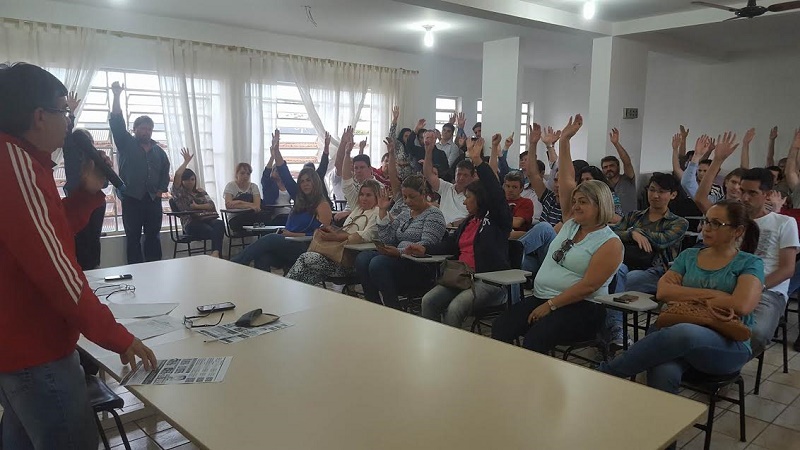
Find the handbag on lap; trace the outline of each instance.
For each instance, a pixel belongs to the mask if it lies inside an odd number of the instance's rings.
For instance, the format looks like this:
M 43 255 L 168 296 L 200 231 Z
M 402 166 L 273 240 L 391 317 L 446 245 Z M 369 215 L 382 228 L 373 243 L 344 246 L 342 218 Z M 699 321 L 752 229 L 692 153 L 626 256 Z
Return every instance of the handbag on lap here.
M 470 289 L 474 287 L 474 271 L 464 262 L 456 260 L 445 260 L 441 266 L 441 275 L 437 283 L 440 285 L 451 288 L 462 290 Z
M 624 258 L 623 262 L 627 266 L 629 270 L 645 270 L 653 267 L 653 262 L 658 253 L 656 249 L 651 253 L 649 253 L 643 250 L 635 243 L 624 243 Z
M 680 323 L 690 323 L 710 328 L 726 338 L 735 341 L 744 341 L 749 339 L 751 334 L 750 329 L 743 324 L 732 308 L 709 305 L 706 300 L 694 300 L 683 302 L 669 302 L 666 307 L 659 315 L 655 323 L 658 328 L 663 328 Z
M 354 232 L 350 233 L 346 241 L 326 241 L 321 238 L 321 231 L 317 230 L 314 234 L 308 249 L 309 252 L 315 252 L 324 256 L 339 265 L 346 268 L 350 268 L 354 267 L 357 252 L 353 251 L 349 251 L 345 247 L 346 245 L 364 243 L 360 235 Z M 354 226 L 357 232 L 362 230 L 356 222 L 361 218 L 365 218 L 365 228 L 368 221 L 367 216 L 362 214 L 353 219 L 350 224 L 341 229 L 345 231 Z

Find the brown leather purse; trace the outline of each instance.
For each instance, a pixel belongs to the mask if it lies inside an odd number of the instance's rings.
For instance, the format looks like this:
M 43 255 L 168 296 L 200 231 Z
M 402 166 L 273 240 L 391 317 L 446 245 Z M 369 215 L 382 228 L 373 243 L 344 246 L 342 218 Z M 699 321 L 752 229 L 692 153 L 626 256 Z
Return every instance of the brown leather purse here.
M 706 300 L 693 300 L 682 302 L 669 302 L 666 307 L 659 315 L 655 323 L 658 328 L 665 328 L 680 323 L 690 323 L 710 328 L 726 338 L 735 341 L 744 341 L 750 339 L 751 334 L 750 329 L 743 324 L 732 308 L 709 305 Z

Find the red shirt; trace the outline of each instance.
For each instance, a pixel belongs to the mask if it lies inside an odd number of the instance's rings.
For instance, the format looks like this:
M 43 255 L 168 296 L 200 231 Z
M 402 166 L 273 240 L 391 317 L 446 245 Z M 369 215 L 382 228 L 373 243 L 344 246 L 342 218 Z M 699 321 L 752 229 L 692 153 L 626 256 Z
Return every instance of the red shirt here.
M 2 215 L 0 219 L 0 337 L 0 372 L 13 372 L 61 359 L 73 352 L 80 334 L 108 350 L 122 353 L 132 344 L 134 337 L 121 325 L 117 323 L 109 309 L 101 303 L 93 292 L 76 260 L 74 235 L 85 226 L 92 211 L 105 202 L 102 192 L 93 195 L 79 189 L 62 200 L 54 183 L 51 155 L 37 150 L 28 142 L 0 133 L 0 189 L 4 194 Z
M 460 235 L 459 242 L 459 260 L 466 263 L 471 268 L 474 270 L 476 266 L 475 261 L 474 243 L 480 226 L 480 221 L 476 218 L 472 218 L 467 224 Z
M 532 223 L 534 211 L 534 207 L 533 203 L 529 198 L 521 197 L 515 200 L 507 200 L 510 209 L 512 217 L 521 217 L 524 221 L 522 226 L 513 229 L 517 231 L 527 231 L 530 227 Z

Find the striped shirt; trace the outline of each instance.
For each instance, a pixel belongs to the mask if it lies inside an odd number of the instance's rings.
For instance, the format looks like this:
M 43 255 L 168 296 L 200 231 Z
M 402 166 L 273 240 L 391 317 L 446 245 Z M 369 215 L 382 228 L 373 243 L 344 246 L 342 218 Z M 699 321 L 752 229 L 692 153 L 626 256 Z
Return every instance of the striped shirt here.
M 402 252 L 408 245 L 416 243 L 426 246 L 440 242 L 446 233 L 446 226 L 444 216 L 438 208 L 431 206 L 415 217 L 411 217 L 411 210 L 405 204 L 401 198 L 397 200 L 390 213 L 382 219 L 378 219 L 378 239 L 385 244 L 395 246 Z
M 542 205 L 541 221 L 546 222 L 554 226 L 562 221 L 562 216 L 561 207 L 557 197 L 554 192 L 549 189 L 545 189 L 544 193 L 540 201 Z

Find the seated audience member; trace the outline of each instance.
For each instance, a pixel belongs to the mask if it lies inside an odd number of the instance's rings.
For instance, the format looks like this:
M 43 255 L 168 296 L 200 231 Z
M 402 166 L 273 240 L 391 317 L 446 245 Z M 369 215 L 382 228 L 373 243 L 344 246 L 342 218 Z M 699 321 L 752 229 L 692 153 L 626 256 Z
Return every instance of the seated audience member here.
M 444 152 L 436 147 L 435 142 L 435 134 L 431 131 L 420 131 L 423 142 L 423 147 L 415 147 L 413 154 L 418 161 L 424 161 L 428 152 L 432 153 L 431 154 L 432 167 L 436 168 L 438 172 L 438 178 L 451 183 L 453 182 L 453 174 L 450 173 L 449 166 L 447 162 L 447 157 Z
M 286 222 L 286 227 L 281 233 L 267 234 L 248 246 L 240 253 L 230 260 L 246 266 L 255 261 L 255 267 L 261 270 L 270 271 L 272 267 L 283 268 L 288 268 L 292 266 L 300 255 L 307 250 L 309 242 L 287 240 L 286 237 L 312 236 L 317 229 L 324 225 L 330 225 L 332 218 L 332 212 L 330 204 L 323 194 L 322 182 L 315 170 L 311 168 L 303 168 L 300 173 L 296 183 L 291 177 L 283 179 L 288 189 L 297 192 L 292 210 Z M 279 149 L 280 134 L 277 129 L 273 135 L 271 151 L 275 161 L 276 170 L 283 172 L 286 164 Z
M 753 312 L 758 303 L 764 281 L 764 269 L 762 261 L 753 254 L 759 239 L 758 227 L 749 216 L 741 203 L 724 199 L 708 210 L 703 227 L 705 248 L 690 248 L 680 254 L 673 265 L 658 283 L 658 299 L 669 302 L 681 302 L 703 299 L 716 306 L 732 308 L 746 326 L 753 332 L 756 319 Z M 678 393 L 683 373 L 690 368 L 713 375 L 722 375 L 738 372 L 755 353 L 750 351 L 751 341 L 732 341 L 708 327 L 687 323 L 680 323 L 665 328 L 652 330 L 621 355 L 609 362 L 601 363 L 599 370 L 620 377 L 629 378 L 647 370 L 647 385 L 674 394 Z M 741 238 L 741 251 L 737 244 Z
M 747 170 L 742 177 L 741 187 L 742 191 L 741 200 L 746 207 L 749 217 L 755 221 L 759 228 L 760 234 L 755 254 L 763 260 L 765 277 L 763 291 L 758 305 L 753 313 L 755 321 L 751 338 L 753 356 L 759 355 L 770 342 L 780 318 L 783 314 L 788 300 L 788 291 L 789 281 L 795 271 L 795 262 L 799 246 L 797 222 L 793 218 L 773 212 L 768 212 L 766 208 L 767 199 L 773 187 L 773 177 L 769 170 L 761 168 Z
M 340 230 L 326 226 L 321 227 L 317 232 L 320 238 L 326 241 L 355 243 L 370 242 L 374 239 L 377 231 L 376 224 L 378 215 L 377 200 L 382 187 L 376 180 L 365 180 L 358 189 L 353 178 L 353 162 L 348 151 L 343 162 L 342 174 L 343 182 L 342 188 L 349 204 L 356 205 Z M 349 267 L 345 267 L 319 253 L 310 251 L 301 254 L 287 274 L 287 278 L 293 279 L 312 285 L 321 283 L 328 277 L 334 276 L 341 277 L 351 274 L 353 269 Z
M 716 197 L 711 195 L 715 175 L 719 172 L 725 159 L 727 159 L 735 150 L 738 145 L 728 145 L 728 141 L 723 141 L 714 150 L 714 157 L 708 169 L 709 176 L 702 179 L 695 195 L 694 200 L 701 212 L 705 213 L 713 205 L 712 200 Z M 723 185 L 724 199 L 731 200 L 739 200 L 741 197 L 741 182 L 745 169 L 740 167 L 733 170 L 725 176 Z
M 184 148 L 180 150 L 184 161 L 182 165 L 175 171 L 172 188 L 172 195 L 179 210 L 196 212 L 196 214 L 180 216 L 184 232 L 189 236 L 205 239 L 210 239 L 212 243 L 212 257 L 220 257 L 225 229 L 223 221 L 219 219 L 214 202 L 205 190 L 198 188 L 195 173 L 187 167 L 193 156 L 188 149 Z
M 599 181 L 605 182 L 609 184 L 606 177 L 600 169 L 595 166 L 590 165 L 579 169 L 578 174 L 579 178 L 578 183 L 593 179 Z M 617 223 L 622 219 L 623 211 L 621 201 L 618 195 L 612 190 L 612 198 L 614 205 L 614 216 L 611 222 L 613 224 Z
M 257 185 L 251 182 L 252 166 L 247 163 L 243 162 L 236 165 L 236 179 L 228 183 L 224 190 L 225 209 L 246 209 L 246 211 L 229 214 L 229 225 L 231 229 L 236 232 L 240 232 L 244 226 L 256 223 L 264 223 L 269 221 L 270 216 L 261 210 L 261 196 Z
M 686 143 L 689 132 L 690 131 L 680 124 L 680 131 L 673 136 L 672 141 L 672 160 L 673 174 L 678 180 L 682 179 L 688 163 L 694 158 L 695 151 L 686 151 Z M 714 142 L 711 138 L 711 144 L 701 157 L 700 160 L 708 159 L 714 148 Z
M 610 142 L 615 148 L 619 155 L 619 159 L 614 156 L 607 156 L 601 159 L 601 167 L 609 185 L 615 194 L 619 197 L 623 213 L 628 213 L 637 209 L 637 201 L 636 174 L 630 157 L 626 150 L 620 143 L 620 134 L 618 129 L 613 128 L 609 135 Z M 622 161 L 623 171 L 624 172 L 620 173 L 620 159 Z
M 701 183 L 705 176 L 709 174 L 709 169 L 712 161 L 708 159 L 701 159 L 702 156 L 710 153 L 713 142 L 708 136 L 702 135 L 697 141 L 693 156 L 682 175 L 681 184 L 684 190 L 690 198 L 694 198 L 697 192 L 699 183 Z M 722 187 L 713 183 L 708 198 L 712 205 L 724 197 Z M 712 181 L 716 174 L 710 173 Z
M 455 127 L 454 123 L 456 119 L 456 115 L 454 114 L 450 116 L 450 122 L 446 123 L 442 126 L 441 140 L 435 144 L 439 150 L 443 151 L 447 158 L 448 164 L 448 168 L 452 166 L 458 157 L 462 154 L 458 146 L 455 141 Z
M 651 294 L 656 294 L 658 280 L 665 274 L 668 267 L 679 254 L 683 237 L 689 225 L 687 220 L 672 213 L 669 208 L 669 204 L 677 195 L 679 185 L 676 179 L 670 174 L 656 172 L 650 178 L 647 189 L 648 209 L 631 212 L 625 215 L 613 228 L 625 246 L 624 262 L 617 273 L 616 288 L 615 292 L 633 291 Z M 612 334 L 612 342 L 622 347 L 622 312 L 609 310 L 607 316 L 607 322 Z
M 482 123 L 481 122 L 477 122 L 473 125 L 472 129 L 474 136 L 480 138 L 481 136 L 482 127 Z
M 533 221 L 534 206 L 531 200 L 521 196 L 523 180 L 522 172 L 517 171 L 512 171 L 505 176 L 503 187 L 505 198 L 511 213 L 513 231 L 511 237 L 517 239 L 530 229 Z
M 380 177 L 388 181 L 388 171 L 389 155 L 388 153 L 384 153 L 381 158 L 381 166 L 378 168 L 373 170 L 374 175 L 375 173 L 376 179 Z
M 608 293 L 608 286 L 622 261 L 623 247 L 618 237 L 607 225 L 613 214 L 611 191 L 606 183 L 594 180 L 586 181 L 576 187 L 569 142 L 582 125 L 583 118 L 579 115 L 570 119 L 560 138 L 559 166 L 561 177 L 560 197 L 565 223 L 551 245 L 534 281 L 534 295 L 518 302 L 494 321 L 491 337 L 508 343 L 524 334 L 523 347 L 541 353 L 547 353 L 558 344 L 593 339 L 605 322 L 605 307 L 587 300 Z
M 415 172 L 411 164 L 413 157 L 406 148 L 410 143 L 412 132 L 410 128 L 402 128 L 399 133 L 396 132 L 398 119 L 400 114 L 400 110 L 398 106 L 394 106 L 392 110 L 392 119 L 389 134 L 395 141 L 393 146 L 395 154 L 395 158 L 397 162 L 398 175 L 402 181 Z
M 494 173 L 481 159 L 480 151 L 483 147 L 483 139 L 469 140 L 469 157 L 475 166 L 479 179 L 470 183 L 466 189 L 466 197 L 464 201 L 470 215 L 463 221 L 454 235 L 446 237 L 443 242 L 429 245 L 412 244 L 407 247 L 407 252 L 413 255 L 438 254 L 453 255 L 477 273 L 510 269 L 508 258 L 508 238 L 511 227 L 511 218 L 508 208 L 503 204 L 504 194 Z M 460 290 L 439 285 L 426 293 L 422 300 L 422 316 L 429 319 L 439 321 L 443 315 L 445 324 L 460 328 L 467 317 L 479 309 L 503 304 L 505 300 L 505 288 L 485 283 L 476 279 L 472 289 Z
M 542 220 L 541 217 L 543 209 L 543 205 L 539 200 L 535 190 L 530 182 L 527 178 L 527 167 L 526 165 L 525 179 L 526 181 L 521 192 L 521 197 L 531 200 L 534 210 L 532 218 L 532 224 L 536 224 Z M 541 174 L 544 174 L 545 168 L 544 162 L 540 160 L 537 160 L 533 163 L 536 164 Z
M 381 243 L 375 251 L 362 252 L 356 257 L 355 267 L 367 300 L 393 308 L 399 309 L 398 292 L 399 287 L 422 287 L 428 284 L 435 269 L 431 264 L 422 264 L 401 257 L 402 253 L 407 253 L 410 244 L 419 244 L 426 247 L 440 242 L 446 231 L 444 217 L 439 209 L 429 205 L 425 198 L 425 180 L 420 176 L 412 175 L 405 179 L 399 192 L 395 193 L 396 201 L 394 207 L 389 211 L 392 199 L 383 191 L 378 200 L 379 213 L 378 224 L 378 238 Z
M 447 225 L 458 225 L 468 214 L 467 208 L 464 204 L 466 186 L 470 183 L 475 180 L 475 170 L 470 160 L 464 160 L 458 163 L 456 171 L 455 183 L 451 183 L 438 177 L 434 171 L 438 168 L 433 161 L 433 153 L 435 149 L 433 146 L 426 146 L 423 167 L 423 174 L 426 180 L 430 185 L 433 191 L 440 196 L 439 207 Z

